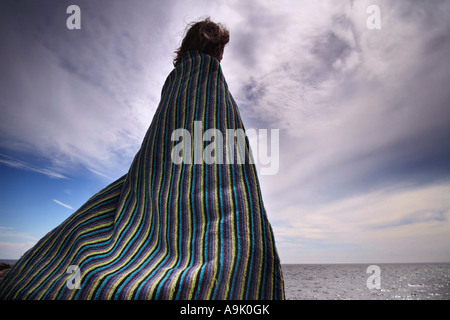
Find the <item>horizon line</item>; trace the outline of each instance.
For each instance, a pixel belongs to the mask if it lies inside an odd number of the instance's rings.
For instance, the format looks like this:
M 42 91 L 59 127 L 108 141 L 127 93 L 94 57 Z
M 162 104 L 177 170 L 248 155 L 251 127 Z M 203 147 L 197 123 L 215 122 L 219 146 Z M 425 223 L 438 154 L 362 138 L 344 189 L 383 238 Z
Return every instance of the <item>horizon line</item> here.
M 450 264 L 450 261 L 425 261 L 421 262 L 417 261 L 413 262 L 414 261 L 405 261 L 403 262 L 313 262 L 291 263 L 279 263 L 282 265 L 353 265 L 351 264 L 356 265 L 358 264 L 363 265 L 373 265 L 394 264 L 437 264 L 439 263 Z M 11 261 L 17 262 L 20 258 L 16 259 L 0 258 L 0 262 Z

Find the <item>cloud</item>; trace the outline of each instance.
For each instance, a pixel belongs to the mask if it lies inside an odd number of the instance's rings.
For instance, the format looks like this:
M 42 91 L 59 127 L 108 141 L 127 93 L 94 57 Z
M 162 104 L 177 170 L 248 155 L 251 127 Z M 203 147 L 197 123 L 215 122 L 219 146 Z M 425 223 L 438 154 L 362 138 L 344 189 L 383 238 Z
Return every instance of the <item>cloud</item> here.
M 23 253 L 30 249 L 35 243 L 36 242 L 0 242 L 0 257 L 3 259 L 19 259 Z
M 29 171 L 38 173 L 43 174 L 51 178 L 62 179 L 68 179 L 67 177 L 60 173 L 51 169 L 42 168 L 38 168 L 31 165 L 25 162 L 18 160 L 6 155 L 2 154 L 0 154 L 0 164 L 2 164 L 10 167 Z
M 55 199 L 52 199 L 54 202 L 64 207 L 69 209 L 73 209 L 72 207 L 62 202 Z
M 400 183 L 421 183 L 449 177 L 450 167 L 447 160 L 450 156 L 450 119 L 448 115 L 449 92 L 445 87 L 450 80 L 450 68 L 446 61 L 450 53 L 450 43 L 447 36 L 450 27 L 444 16 L 450 12 L 449 3 L 437 2 L 434 8 L 418 3 L 380 1 L 383 22 L 381 30 L 369 30 L 366 25 L 368 1 L 338 3 L 324 2 L 291 3 L 287 7 L 276 6 L 273 14 L 267 9 L 260 19 L 242 19 L 239 26 L 248 33 L 238 31 L 238 44 L 249 38 L 252 48 L 232 46 L 233 32 L 230 45 L 232 60 L 229 69 L 241 70 L 233 81 L 237 82 L 236 99 L 246 120 L 254 127 L 280 128 L 280 147 L 281 161 L 279 175 L 275 177 L 262 177 L 263 186 L 270 186 L 268 193 L 297 195 L 306 192 L 307 200 L 313 191 L 320 199 L 339 197 L 358 192 L 367 192 L 383 186 Z M 271 32 L 262 36 L 259 32 L 264 29 L 265 21 L 271 21 L 276 17 L 278 22 Z M 241 16 L 253 15 L 242 9 Z M 250 55 L 238 63 L 240 55 Z
M 108 180 L 113 181 L 114 179 L 115 178 L 111 176 L 95 170 L 91 168 L 88 168 L 88 170 L 95 174 L 99 176 L 107 179 Z
M 20 238 L 28 240 L 35 241 L 39 240 L 39 239 L 29 235 L 28 233 L 16 232 L 12 231 L 15 229 L 11 227 L 6 227 L 0 226 L 0 237 L 15 238 Z M 2 257 L 3 258 L 4 257 L 0 255 L 0 257 Z
M 450 227 L 450 203 L 448 196 L 450 189 L 450 184 L 432 186 L 416 188 L 390 188 L 366 194 L 338 200 L 327 204 L 305 205 L 298 204 L 284 209 L 271 217 L 274 231 L 277 236 L 277 246 L 284 261 L 299 258 L 312 247 L 323 246 L 330 258 L 342 262 L 349 258 L 348 253 L 352 256 L 352 261 L 372 261 L 377 258 L 379 262 L 395 262 L 398 257 L 405 259 L 403 250 L 408 249 L 409 261 L 444 261 L 450 258 L 446 252 L 450 238 L 448 231 Z M 302 261 L 308 261 L 309 257 L 305 254 Z M 325 254 L 321 259 L 326 260 Z

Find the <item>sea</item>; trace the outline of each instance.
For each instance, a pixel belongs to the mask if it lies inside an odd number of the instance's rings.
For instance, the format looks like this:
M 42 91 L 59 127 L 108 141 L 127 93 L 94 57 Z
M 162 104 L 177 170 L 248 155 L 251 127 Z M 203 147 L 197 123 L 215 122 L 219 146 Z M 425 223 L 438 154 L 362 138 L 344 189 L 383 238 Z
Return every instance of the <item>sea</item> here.
M 282 264 L 285 289 L 285 299 L 290 300 L 450 300 L 450 263 L 393 263 L 391 264 Z M 14 264 L 17 260 L 10 260 L 0 259 L 0 262 Z
M 283 264 L 282 267 L 285 286 L 285 298 L 289 300 L 450 300 L 450 263 L 395 263 L 391 264 Z

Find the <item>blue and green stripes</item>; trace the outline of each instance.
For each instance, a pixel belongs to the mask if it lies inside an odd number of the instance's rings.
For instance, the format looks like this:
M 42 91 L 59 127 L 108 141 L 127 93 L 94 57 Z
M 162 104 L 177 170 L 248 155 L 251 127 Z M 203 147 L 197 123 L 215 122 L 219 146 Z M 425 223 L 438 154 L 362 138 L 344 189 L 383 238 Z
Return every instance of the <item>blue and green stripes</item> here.
M 255 166 L 250 163 L 199 164 L 194 162 L 178 164 L 172 163 L 171 152 L 175 144 L 171 139 L 172 131 L 181 128 L 193 133 L 195 121 L 202 121 L 203 130 L 214 128 L 224 132 L 228 129 L 244 129 L 237 105 L 229 92 L 218 61 L 207 55 L 193 51 L 187 52 L 168 77 L 162 90 L 161 100 L 150 126 L 127 174 L 96 194 L 64 222 L 45 236 L 18 261 L 0 284 L 0 299 L 284 299 L 284 287 L 280 264 L 271 227 L 265 211 Z M 66 272 L 70 265 L 78 265 L 80 272 L 80 289 L 71 289 L 66 285 L 72 275 Z M 243 147 L 247 153 L 251 153 L 247 139 Z

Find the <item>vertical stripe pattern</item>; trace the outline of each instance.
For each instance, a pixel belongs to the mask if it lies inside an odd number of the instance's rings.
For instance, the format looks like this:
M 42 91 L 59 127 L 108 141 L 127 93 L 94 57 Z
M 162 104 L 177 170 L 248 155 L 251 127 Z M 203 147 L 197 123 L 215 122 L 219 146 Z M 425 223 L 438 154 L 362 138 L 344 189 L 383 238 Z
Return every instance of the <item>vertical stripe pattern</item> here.
M 229 91 L 219 63 L 213 57 L 194 51 L 184 53 L 184 58 L 169 75 L 162 90 L 161 100 L 148 130 L 127 174 L 97 193 L 60 225 L 46 235 L 16 263 L 0 284 L 0 299 L 258 299 L 284 299 L 284 288 L 282 273 L 272 230 L 265 211 L 255 166 L 250 161 L 250 148 L 247 139 L 232 138 L 226 139 L 226 133 L 244 129 L 238 108 Z M 173 149 L 185 142 L 191 141 L 191 149 L 183 148 L 179 154 L 185 161 L 177 164 L 173 159 Z M 174 140 L 171 134 L 177 129 L 185 129 L 190 135 Z M 194 135 L 200 123 L 202 141 L 199 148 Z M 77 266 L 80 274 L 67 273 L 69 266 Z M 206 163 L 205 159 L 209 155 L 223 162 Z M 205 132 L 213 132 L 212 136 L 205 138 Z M 199 150 L 202 161 L 196 162 Z

